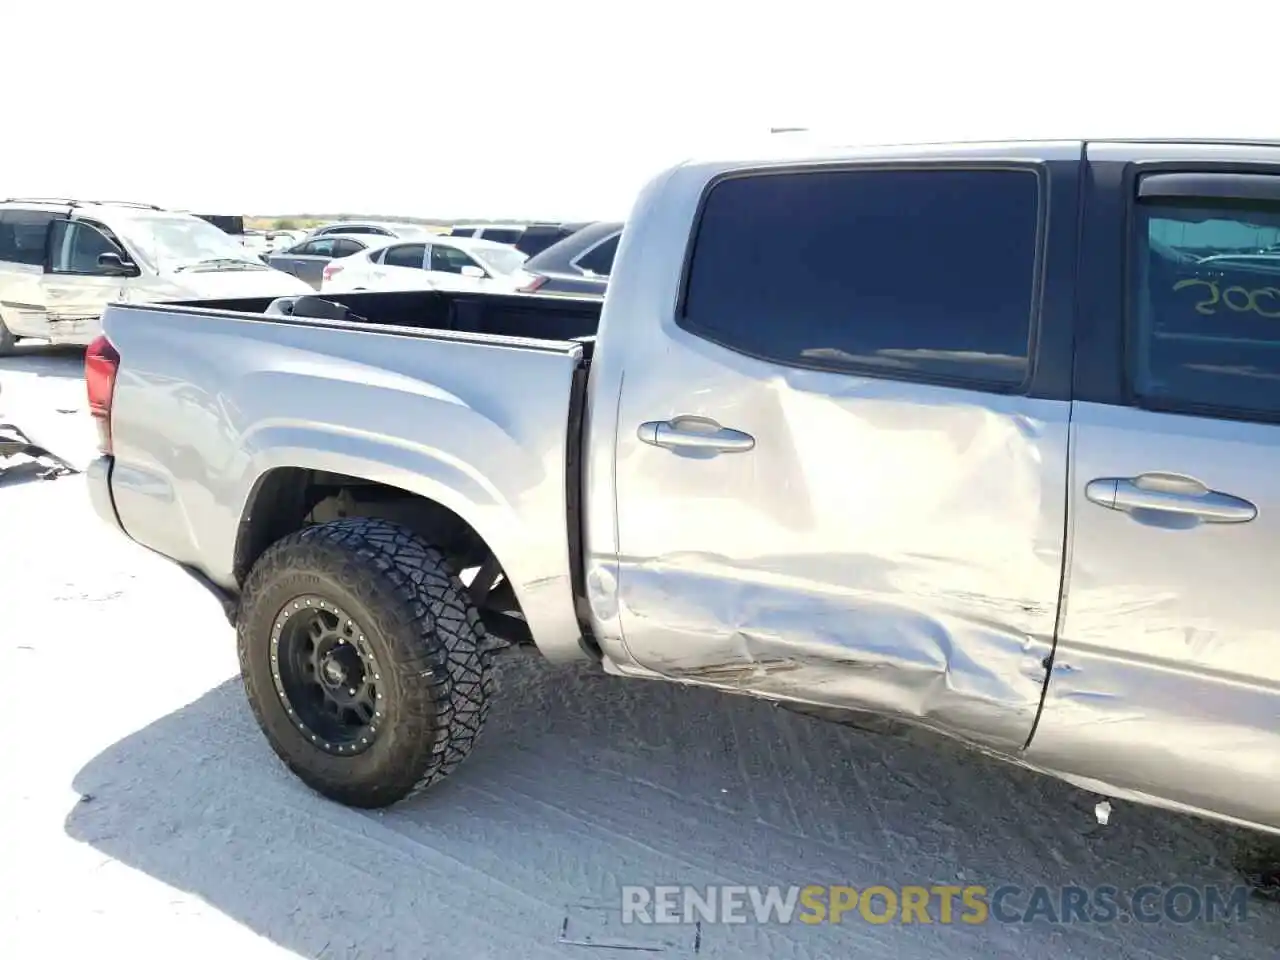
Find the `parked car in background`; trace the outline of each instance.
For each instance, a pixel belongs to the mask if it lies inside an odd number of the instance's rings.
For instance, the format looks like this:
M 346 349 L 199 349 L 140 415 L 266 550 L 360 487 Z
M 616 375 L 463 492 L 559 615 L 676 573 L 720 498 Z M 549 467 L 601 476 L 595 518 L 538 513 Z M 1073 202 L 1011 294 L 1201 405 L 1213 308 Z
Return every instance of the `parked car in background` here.
M 307 237 L 306 231 L 292 230 L 273 230 L 266 233 L 267 252 L 269 253 L 287 249 L 300 243 Z
M 266 254 L 265 263 L 272 268 L 291 274 L 309 284 L 312 289 L 319 289 L 322 280 L 323 270 L 330 261 L 349 256 L 387 243 L 385 237 L 367 234 L 351 236 L 336 233 L 313 237 L 291 247 Z
M 240 215 L 193 213 L 197 217 L 210 223 L 237 240 L 253 254 L 259 255 L 268 249 L 265 231 L 257 229 L 246 227 L 244 216 Z
M 243 246 L 251 253 L 260 258 L 272 249 L 266 231 L 247 228 L 239 238 Z
M 217 214 L 204 214 L 196 213 L 195 216 L 210 223 L 229 235 L 239 238 L 245 234 L 246 230 L 243 216 L 239 215 Z
M 589 225 L 590 221 L 585 222 L 555 223 L 536 223 L 526 226 L 520 238 L 515 244 L 518 249 L 529 257 L 535 256 L 551 246 L 569 237 Z
M 524 255 L 510 246 L 483 240 L 437 236 L 428 243 L 412 241 L 395 243 L 330 261 L 323 269 L 321 291 L 325 293 L 352 291 L 429 290 L 512 292 L 516 284 L 513 278 L 526 259 Z
M 445 235 L 453 237 L 461 237 L 481 239 L 503 244 L 516 245 L 526 229 L 525 225 L 515 224 L 458 224 L 450 228 Z
M 148 302 L 216 297 L 244 297 L 293 294 L 308 289 L 295 278 L 267 267 L 234 236 L 196 215 L 139 203 L 53 199 L 11 199 L 0 202 L 0 353 L 9 352 L 19 338 L 32 337 L 59 343 L 86 345 L 99 333 L 101 312 L 110 301 Z
M 307 239 L 338 234 L 350 236 L 360 235 L 389 238 L 387 239 L 433 236 L 437 234 L 425 225 L 409 223 L 374 221 L 339 221 L 315 227 L 306 235 Z
M 601 221 L 586 226 L 527 260 L 516 278 L 516 285 L 519 292 L 546 294 L 604 297 L 624 223 Z

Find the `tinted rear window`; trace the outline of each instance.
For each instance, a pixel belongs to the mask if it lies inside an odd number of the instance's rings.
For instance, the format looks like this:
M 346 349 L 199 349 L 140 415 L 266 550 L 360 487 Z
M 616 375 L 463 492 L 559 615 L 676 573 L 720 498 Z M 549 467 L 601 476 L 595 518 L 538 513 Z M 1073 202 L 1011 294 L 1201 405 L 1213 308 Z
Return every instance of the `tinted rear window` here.
M 737 177 L 716 184 L 707 197 L 697 232 L 681 322 L 690 331 L 729 348 L 780 364 L 929 380 L 976 382 L 1007 389 L 1027 380 L 1037 257 L 1039 180 L 1031 170 L 923 170 L 810 171 Z
M 1280 206 L 1199 201 L 1176 205 L 1140 204 L 1137 215 L 1139 241 L 1130 355 L 1132 384 L 1139 398 L 1206 411 L 1234 410 L 1250 418 L 1280 419 Z

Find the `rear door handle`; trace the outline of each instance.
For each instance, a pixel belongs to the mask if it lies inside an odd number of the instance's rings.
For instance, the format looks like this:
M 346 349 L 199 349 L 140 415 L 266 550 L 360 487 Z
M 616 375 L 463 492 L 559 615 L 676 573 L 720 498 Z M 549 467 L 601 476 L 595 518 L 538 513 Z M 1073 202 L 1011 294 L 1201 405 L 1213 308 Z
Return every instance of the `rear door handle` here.
M 1151 473 L 1132 478 L 1098 478 L 1086 484 L 1085 495 L 1090 501 L 1106 508 L 1126 512 L 1142 510 L 1192 516 L 1209 523 L 1240 523 L 1252 521 L 1257 515 L 1257 507 L 1248 500 L 1210 489 L 1198 481 L 1184 475 Z
M 636 433 L 641 441 L 651 445 L 669 449 L 677 448 L 729 453 L 751 451 L 756 443 L 752 436 L 741 431 L 721 426 L 713 420 L 699 417 L 679 417 L 669 421 L 650 421 L 640 424 Z

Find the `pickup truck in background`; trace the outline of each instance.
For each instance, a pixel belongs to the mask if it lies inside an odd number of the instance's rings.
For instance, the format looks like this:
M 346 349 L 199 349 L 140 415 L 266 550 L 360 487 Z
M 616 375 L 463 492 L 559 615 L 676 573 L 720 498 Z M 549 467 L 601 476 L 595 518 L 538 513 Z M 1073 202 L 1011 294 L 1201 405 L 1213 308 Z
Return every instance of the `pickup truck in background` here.
M 267 313 L 267 299 L 110 307 L 86 361 L 87 388 L 103 445 L 88 477 L 96 512 L 136 541 L 179 562 L 218 595 L 236 628 L 246 694 L 273 750 L 310 787 L 346 805 L 384 807 L 448 775 L 473 747 L 492 693 L 492 656 L 507 644 L 533 644 L 549 659 L 592 659 L 614 674 L 708 686 L 808 709 L 866 712 L 916 723 L 1098 793 L 1280 833 L 1280 596 L 1274 587 L 1280 528 L 1280 289 L 1266 266 L 1221 255 L 1269 249 L 1280 240 L 1280 144 L 1066 141 L 864 149 L 688 162 L 658 175 L 637 197 L 604 301 L 433 292 L 340 294 L 329 318 Z

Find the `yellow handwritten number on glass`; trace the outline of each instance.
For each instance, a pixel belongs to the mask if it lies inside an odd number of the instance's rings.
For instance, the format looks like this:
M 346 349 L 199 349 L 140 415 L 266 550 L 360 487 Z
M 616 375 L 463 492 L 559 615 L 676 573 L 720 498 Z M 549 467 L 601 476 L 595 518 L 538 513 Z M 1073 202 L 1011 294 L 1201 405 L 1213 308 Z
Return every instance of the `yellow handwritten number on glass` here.
M 1188 278 L 1178 282 L 1172 287 L 1175 292 L 1195 286 L 1208 287 L 1209 298 L 1197 302 L 1193 308 L 1202 315 L 1214 315 L 1220 303 L 1233 312 L 1253 312 L 1265 318 L 1280 318 L 1280 308 L 1269 313 L 1263 306 L 1267 297 L 1275 306 L 1280 306 L 1280 289 L 1274 287 L 1260 288 L 1251 291 L 1239 286 L 1232 286 L 1221 292 L 1216 281 L 1193 278 Z

